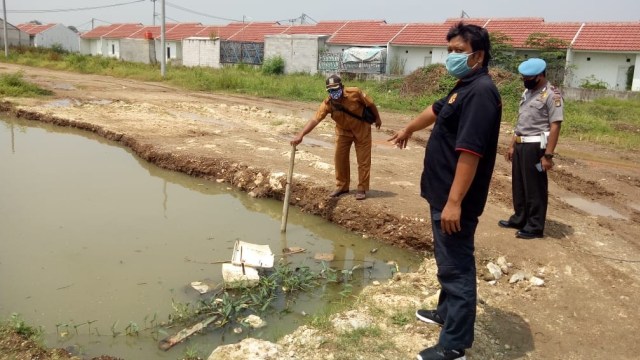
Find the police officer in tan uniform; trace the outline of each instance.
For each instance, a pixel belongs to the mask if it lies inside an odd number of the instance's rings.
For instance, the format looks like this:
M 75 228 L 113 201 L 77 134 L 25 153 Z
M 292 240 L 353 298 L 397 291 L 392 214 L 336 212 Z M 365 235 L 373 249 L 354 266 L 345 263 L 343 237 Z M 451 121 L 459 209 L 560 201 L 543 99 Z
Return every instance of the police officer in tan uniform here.
M 349 192 L 350 178 L 350 165 L 349 156 L 351 145 L 355 143 L 355 148 L 358 167 L 358 184 L 355 196 L 356 200 L 364 200 L 369 189 L 370 178 L 372 139 L 370 123 L 356 117 L 362 114 L 365 106 L 370 109 L 375 117 L 375 126 L 379 129 L 382 124 L 378 110 L 372 99 L 357 87 L 344 87 L 340 77 L 336 75 L 332 75 L 326 79 L 326 88 L 329 95 L 320 105 L 315 115 L 294 138 L 290 141 L 291 145 L 296 145 L 302 142 L 304 136 L 310 132 L 329 114 L 335 122 L 336 146 L 334 160 L 336 180 L 336 189 L 329 196 L 336 197 Z
M 563 115 L 563 100 L 559 90 L 549 83 L 546 79 L 546 62 L 538 58 L 531 58 L 521 63 L 518 68 L 526 89 L 523 93 L 519 109 L 519 115 L 511 144 L 505 155 L 506 160 L 512 162 L 512 189 L 514 213 L 508 220 L 500 220 L 498 225 L 505 228 L 512 228 L 517 229 L 515 236 L 524 239 L 543 238 L 548 200 L 548 183 L 547 172 L 553 168 L 554 151 L 558 141 Z

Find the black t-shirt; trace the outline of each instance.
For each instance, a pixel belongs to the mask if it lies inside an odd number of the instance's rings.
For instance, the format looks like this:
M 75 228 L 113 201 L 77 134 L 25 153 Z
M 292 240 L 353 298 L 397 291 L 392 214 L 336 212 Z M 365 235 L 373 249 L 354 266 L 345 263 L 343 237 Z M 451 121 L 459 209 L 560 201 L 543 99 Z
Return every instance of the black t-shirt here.
M 433 208 L 442 210 L 446 204 L 454 178 L 459 155 L 462 150 L 480 156 L 477 170 L 471 185 L 462 202 L 462 216 L 481 216 L 487 199 L 490 182 L 494 167 L 502 112 L 501 97 L 486 68 L 481 68 L 470 76 L 459 81 L 447 96 L 434 103 L 432 108 L 437 118 L 425 152 L 424 169 L 421 180 L 421 196 L 425 198 Z

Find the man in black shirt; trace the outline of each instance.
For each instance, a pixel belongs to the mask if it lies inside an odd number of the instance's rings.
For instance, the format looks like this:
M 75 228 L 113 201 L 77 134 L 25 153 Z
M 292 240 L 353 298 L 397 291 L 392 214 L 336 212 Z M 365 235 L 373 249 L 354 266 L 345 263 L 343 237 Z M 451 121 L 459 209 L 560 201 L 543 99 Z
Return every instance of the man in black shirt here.
M 491 59 L 489 33 L 479 26 L 458 23 L 449 30 L 447 37 L 449 54 L 446 61 L 447 72 L 460 79 L 449 94 L 430 106 L 389 139 L 403 149 L 414 132 L 435 124 L 427 144 L 421 181 L 421 196 L 427 200 L 430 206 L 435 256 L 441 289 L 437 310 L 418 310 L 416 316 L 420 320 L 442 326 L 438 344 L 421 351 L 418 356 L 419 360 L 452 359 L 465 359 L 465 350 L 473 344 L 477 294 L 474 249 L 474 237 L 479 217 L 483 212 L 495 163 L 502 109 L 501 98 L 496 87 L 488 73 L 488 64 Z

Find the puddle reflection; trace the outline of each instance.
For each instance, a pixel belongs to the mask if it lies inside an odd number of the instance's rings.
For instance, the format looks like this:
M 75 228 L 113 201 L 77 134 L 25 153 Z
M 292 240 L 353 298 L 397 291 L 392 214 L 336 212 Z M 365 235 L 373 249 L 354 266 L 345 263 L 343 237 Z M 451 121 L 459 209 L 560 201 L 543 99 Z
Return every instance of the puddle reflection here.
M 562 199 L 570 205 L 586 212 L 592 215 L 597 216 L 611 217 L 617 219 L 629 220 L 627 217 L 604 205 L 599 203 L 587 200 L 583 198 L 577 197 L 566 197 Z

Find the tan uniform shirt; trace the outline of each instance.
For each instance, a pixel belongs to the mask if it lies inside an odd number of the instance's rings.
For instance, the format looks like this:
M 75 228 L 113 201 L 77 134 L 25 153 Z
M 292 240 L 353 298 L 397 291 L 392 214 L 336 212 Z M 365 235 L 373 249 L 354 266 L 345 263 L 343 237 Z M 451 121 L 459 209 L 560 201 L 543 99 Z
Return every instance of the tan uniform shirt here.
M 336 124 L 335 131 L 336 135 L 335 164 L 336 186 L 339 190 L 348 191 L 350 182 L 350 167 L 349 156 L 351 145 L 355 143 L 356 156 L 358 164 L 358 191 L 369 191 L 372 137 L 370 124 L 354 117 L 332 105 L 328 96 L 320 105 L 315 115 L 315 121 L 322 121 L 329 113 Z M 362 114 L 365 105 L 370 107 L 377 119 L 381 119 L 379 113 L 371 98 L 356 87 L 344 87 L 342 99 L 332 100 L 354 114 Z
M 355 118 L 348 114 L 332 107 L 329 96 L 320 105 L 315 115 L 315 120 L 320 121 L 326 118 L 327 114 L 331 114 L 331 118 L 336 122 L 336 135 L 354 136 L 352 133 L 357 133 L 365 129 L 370 127 L 370 124 Z M 372 99 L 357 87 L 345 87 L 343 91 L 343 97 L 339 100 L 333 101 L 339 103 L 346 109 L 355 114 L 362 114 L 365 105 L 371 107 L 378 120 L 379 114 Z
M 550 124 L 554 122 L 559 122 L 563 121 L 563 100 L 559 89 L 548 83 L 537 91 L 526 90 L 523 92 L 519 109 L 519 117 L 515 129 L 515 134 L 523 136 L 537 136 L 544 132 L 550 131 Z

